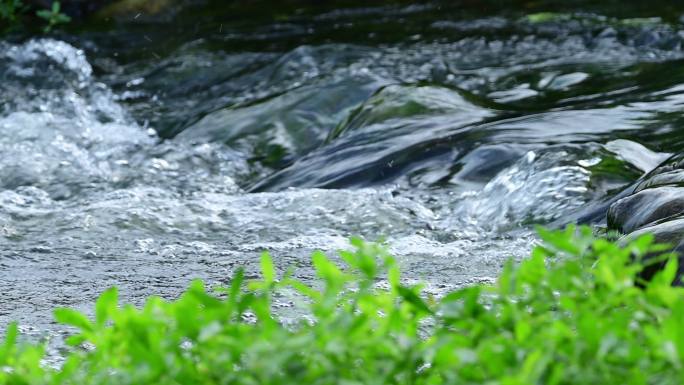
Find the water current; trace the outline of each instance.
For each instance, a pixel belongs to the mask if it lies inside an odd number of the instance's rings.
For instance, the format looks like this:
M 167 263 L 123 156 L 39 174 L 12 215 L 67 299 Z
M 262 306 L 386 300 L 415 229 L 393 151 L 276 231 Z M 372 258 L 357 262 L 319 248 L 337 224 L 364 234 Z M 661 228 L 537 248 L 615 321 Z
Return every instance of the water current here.
M 533 17 L 511 13 L 470 15 L 444 5 L 357 7 L 296 13 L 252 21 L 223 21 L 219 15 L 174 33 L 160 20 L 136 21 L 120 32 L 89 31 L 38 38 L 11 38 L 0 42 L 0 325 L 17 320 L 28 335 L 55 336 L 65 331 L 52 322 L 51 311 L 57 305 L 89 310 L 98 294 L 111 285 L 119 286 L 124 301 L 139 304 L 149 295 L 176 296 L 196 277 L 214 284 L 226 283 L 234 270 L 244 266 L 251 277 L 258 273 L 258 253 L 270 250 L 280 270 L 292 266 L 303 281 L 312 277 L 308 256 L 317 248 L 331 253 L 346 246 L 350 235 L 385 242 L 399 260 L 408 279 L 424 281 L 431 292 L 494 279 L 507 258 L 523 258 L 535 242 L 534 224 L 557 226 L 580 219 L 599 226 L 605 218 L 601 204 L 684 145 L 682 110 L 684 99 L 684 23 L 658 18 L 636 19 L 581 12 Z

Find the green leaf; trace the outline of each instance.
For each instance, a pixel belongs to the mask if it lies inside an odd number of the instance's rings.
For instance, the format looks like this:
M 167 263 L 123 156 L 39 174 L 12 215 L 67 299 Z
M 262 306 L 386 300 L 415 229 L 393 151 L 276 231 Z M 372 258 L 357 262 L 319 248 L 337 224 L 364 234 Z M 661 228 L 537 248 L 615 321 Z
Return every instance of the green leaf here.
M 428 314 L 434 314 L 434 312 L 425 302 L 419 295 L 409 288 L 402 286 L 398 286 L 397 290 L 400 296 L 405 300 L 410 303 L 418 310 Z
M 575 226 L 569 225 L 565 231 L 550 231 L 538 226 L 537 231 L 542 240 L 549 246 L 557 250 L 566 252 L 573 256 L 579 256 L 581 251 L 577 243 L 577 239 L 573 236 L 576 230 Z
M 231 281 L 230 287 L 228 292 L 229 296 L 228 299 L 231 305 L 236 304 L 241 292 L 242 286 L 244 282 L 244 268 L 239 268 L 235 273 Z
M 275 281 L 276 273 L 272 258 L 269 253 L 263 252 L 261 255 L 261 270 L 265 283 L 269 284 Z
M 17 340 L 19 334 L 18 325 L 16 322 L 11 322 L 7 328 L 5 337 L 4 342 L 0 350 L 0 364 L 5 363 L 10 357 L 8 356 L 16 346 Z
M 116 287 L 112 287 L 101 294 L 96 302 L 95 311 L 95 321 L 98 326 L 103 326 L 107 320 L 116 310 L 117 305 L 118 301 L 118 291 Z
M 86 342 L 87 338 L 84 335 L 80 334 L 76 334 L 78 335 L 73 335 L 66 338 L 65 343 L 70 346 L 79 346 L 85 342 Z
M 48 20 L 51 18 L 52 14 L 50 11 L 46 10 L 40 10 L 36 12 L 36 14 L 37 16 L 43 19 Z
M 340 283 L 342 277 L 342 273 L 336 265 L 330 261 L 326 255 L 319 251 L 317 251 L 312 254 L 312 262 L 316 271 L 318 276 L 323 279 L 328 283 L 336 284 Z
M 316 290 L 293 278 L 289 278 L 285 283 L 301 294 L 311 299 L 316 300 L 320 299 L 321 296 L 319 291 Z
M 88 318 L 82 313 L 72 309 L 66 308 L 58 308 L 54 310 L 54 316 L 56 321 L 62 324 L 73 326 L 81 330 L 89 332 L 93 331 L 93 326 Z

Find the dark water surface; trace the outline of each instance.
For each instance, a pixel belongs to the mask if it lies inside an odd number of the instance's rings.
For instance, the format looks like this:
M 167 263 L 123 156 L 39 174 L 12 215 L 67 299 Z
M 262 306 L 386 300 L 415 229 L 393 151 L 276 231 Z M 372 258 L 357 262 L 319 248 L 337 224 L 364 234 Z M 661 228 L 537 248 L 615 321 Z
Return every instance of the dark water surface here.
M 50 37 L 0 41 L 0 326 L 17 319 L 29 334 L 61 333 L 50 317 L 55 305 L 89 309 L 99 292 L 112 285 L 120 286 L 124 299 L 137 304 L 152 293 L 173 298 L 195 277 L 223 284 L 240 265 L 255 275 L 261 250 L 271 250 L 279 267 L 295 266 L 301 279 L 311 279 L 308 256 L 315 249 L 331 251 L 345 247 L 349 235 L 384 239 L 403 265 L 408 278 L 426 281 L 431 292 L 493 278 L 508 257 L 522 258 L 534 243 L 533 224 L 557 225 L 582 217 L 600 225 L 604 212 L 592 210 L 671 154 L 684 150 L 684 25 L 680 10 L 657 4 L 544 4 L 534 8 L 482 6 L 473 1 L 413 5 L 309 6 L 285 3 L 266 9 L 255 6 L 182 9 L 176 16 L 147 17 L 121 22 L 116 29 L 94 25 Z M 553 15 L 534 13 L 545 10 L 563 12 Z

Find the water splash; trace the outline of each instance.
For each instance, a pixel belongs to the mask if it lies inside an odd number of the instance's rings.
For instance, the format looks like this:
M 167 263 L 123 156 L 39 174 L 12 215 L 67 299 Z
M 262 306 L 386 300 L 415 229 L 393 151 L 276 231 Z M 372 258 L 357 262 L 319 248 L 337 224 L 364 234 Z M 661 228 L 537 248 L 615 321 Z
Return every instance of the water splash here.
M 524 224 L 547 223 L 584 206 L 590 198 L 589 189 L 591 173 L 571 159 L 568 152 L 560 150 L 541 154 L 531 151 L 515 164 L 501 172 L 483 187 L 482 191 L 472 191 L 463 194 L 463 201 L 456 207 L 451 215 L 456 220 L 449 220 L 446 226 L 453 229 L 458 222 L 474 225 L 479 229 L 487 231 L 501 231 L 515 229 Z

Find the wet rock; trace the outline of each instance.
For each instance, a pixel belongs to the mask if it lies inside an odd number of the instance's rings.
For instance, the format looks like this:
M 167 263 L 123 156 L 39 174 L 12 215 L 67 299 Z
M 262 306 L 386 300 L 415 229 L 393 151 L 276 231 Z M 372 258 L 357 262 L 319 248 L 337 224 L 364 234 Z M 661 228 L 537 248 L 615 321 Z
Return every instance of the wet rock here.
M 605 144 L 605 149 L 615 154 L 620 159 L 626 162 L 645 173 L 651 172 L 672 156 L 672 154 L 653 151 L 641 144 L 630 140 L 622 139 L 616 139 Z
M 622 241 L 627 242 L 648 233 L 654 234 L 656 243 L 670 245 L 672 251 L 680 254 L 680 263 L 675 284 L 682 285 L 681 280 L 684 276 L 684 153 L 672 156 L 631 187 L 629 195 L 613 203 L 609 208 L 607 218 L 608 227 L 626 234 Z M 641 274 L 642 278 L 649 280 L 660 270 L 664 267 L 664 262 L 654 259 L 657 255 L 650 255 L 645 257 L 653 262 L 647 266 Z
M 360 106 L 356 109 L 329 134 L 327 141 L 329 142 L 349 132 L 360 130 L 364 128 L 400 118 L 407 118 L 420 119 L 428 116 L 448 114 L 467 114 L 472 113 L 469 109 L 470 105 L 466 96 L 448 88 L 429 86 L 409 86 L 392 85 L 381 88 Z M 477 116 L 481 115 L 481 111 L 474 111 Z
M 612 205 L 608 212 L 608 226 L 623 233 L 630 233 L 655 222 L 680 215 L 684 212 L 684 188 L 676 187 L 659 187 L 657 188 L 645 189 L 625 198 L 621 199 Z
M 684 169 L 674 169 L 666 171 L 664 170 L 660 173 L 653 175 L 637 185 L 636 191 L 640 191 L 645 189 L 663 186 L 684 186 Z
M 494 178 L 500 172 L 505 168 L 509 166 L 522 157 L 523 153 L 519 147 L 501 144 L 494 145 L 484 145 L 475 149 L 456 162 L 459 171 L 449 178 L 449 182 L 455 185 L 460 185 L 482 183 L 486 183 Z
M 681 280 L 684 275 L 684 264 L 682 258 L 684 254 L 684 218 L 680 217 L 672 220 L 646 227 L 631 233 L 622 239 L 627 242 L 649 233 L 654 235 L 656 243 L 663 244 L 667 244 L 672 246 L 672 251 L 680 254 L 680 262 L 677 273 L 677 278 L 674 284 L 680 286 L 684 286 Z M 641 272 L 640 277 L 646 280 L 650 280 L 654 275 L 664 267 L 664 262 L 655 260 L 656 255 L 650 255 L 645 259 L 651 259 L 652 263 L 646 266 L 644 270 Z
M 671 157 L 648 174 L 636 185 L 635 192 L 638 192 L 645 189 L 666 186 L 684 186 L 684 152 Z

